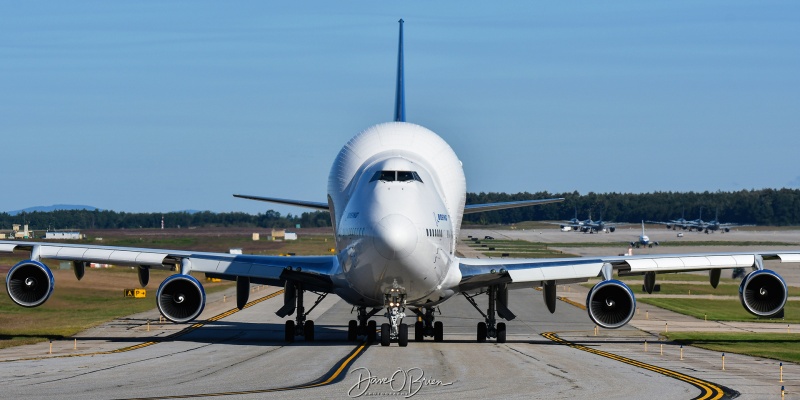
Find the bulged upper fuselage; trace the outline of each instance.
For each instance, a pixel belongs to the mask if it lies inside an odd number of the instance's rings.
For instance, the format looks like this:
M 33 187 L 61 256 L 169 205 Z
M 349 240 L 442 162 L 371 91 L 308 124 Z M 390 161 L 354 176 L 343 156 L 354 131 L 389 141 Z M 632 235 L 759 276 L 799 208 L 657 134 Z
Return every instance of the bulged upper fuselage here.
M 464 207 L 466 192 L 464 173 L 460 162 L 448 144 L 432 131 L 418 125 L 404 122 L 391 122 L 374 126 L 355 136 L 342 148 L 331 169 L 328 186 L 328 200 L 336 236 L 336 246 L 342 277 L 350 288 L 336 292 L 352 304 L 380 306 L 384 304 L 384 295 L 394 289 L 404 292 L 409 305 L 433 305 L 455 294 L 453 289 L 461 278 L 455 258 L 455 247 Z

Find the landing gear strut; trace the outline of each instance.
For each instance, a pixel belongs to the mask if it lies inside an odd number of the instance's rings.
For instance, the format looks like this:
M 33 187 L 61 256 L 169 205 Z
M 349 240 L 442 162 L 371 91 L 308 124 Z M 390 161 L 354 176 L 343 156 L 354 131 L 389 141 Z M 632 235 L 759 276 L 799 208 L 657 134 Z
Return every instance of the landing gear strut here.
M 485 318 L 485 322 L 481 322 L 477 324 L 477 340 L 480 344 L 491 338 L 496 338 L 497 343 L 506 343 L 506 324 L 503 322 L 497 322 L 496 315 L 506 320 L 512 320 L 517 317 L 507 308 L 508 300 L 508 290 L 505 284 L 489 286 L 486 291 L 474 295 L 470 295 L 464 292 L 461 293 L 479 313 Z M 488 308 L 486 314 L 481 310 L 473 298 L 484 293 L 488 294 Z
M 377 337 L 377 323 L 373 320 L 368 320 L 382 310 L 381 308 L 374 308 L 368 313 L 365 306 L 361 306 L 357 308 L 358 312 L 358 320 L 350 320 L 348 327 L 348 341 L 356 341 L 358 336 L 366 336 L 366 340 L 370 343 L 375 342 Z
M 306 341 L 314 341 L 314 325 L 313 321 L 305 319 L 308 315 L 328 294 L 314 292 L 318 297 L 312 307 L 307 311 L 305 311 L 304 304 L 304 291 L 302 283 L 287 281 L 285 285 L 284 306 L 275 313 L 279 316 L 284 317 L 294 313 L 296 315 L 295 320 L 288 320 L 285 324 L 285 340 L 292 343 L 296 337 L 300 336 L 304 337 Z

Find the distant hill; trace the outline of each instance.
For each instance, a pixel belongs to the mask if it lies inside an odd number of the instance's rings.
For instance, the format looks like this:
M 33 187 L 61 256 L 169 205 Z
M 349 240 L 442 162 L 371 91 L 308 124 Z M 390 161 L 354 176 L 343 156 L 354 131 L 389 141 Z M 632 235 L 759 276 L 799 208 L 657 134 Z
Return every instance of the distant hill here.
M 7 212 L 12 216 L 14 216 L 24 212 L 26 213 L 35 212 L 47 212 L 59 210 L 86 210 L 90 211 L 99 210 L 97 207 L 84 205 L 77 205 L 59 204 L 48 206 L 38 206 Z

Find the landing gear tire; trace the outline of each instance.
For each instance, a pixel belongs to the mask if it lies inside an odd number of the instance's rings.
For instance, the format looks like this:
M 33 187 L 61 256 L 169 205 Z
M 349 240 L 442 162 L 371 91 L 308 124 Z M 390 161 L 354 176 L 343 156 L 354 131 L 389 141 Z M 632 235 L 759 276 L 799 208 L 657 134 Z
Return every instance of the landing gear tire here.
M 355 341 L 357 340 L 357 336 L 358 324 L 356 320 L 350 320 L 348 324 L 348 329 L 347 340 L 351 342 Z
M 372 320 L 370 320 L 367 324 L 367 331 L 366 335 L 368 343 L 372 343 L 376 342 L 377 336 L 377 325 L 376 321 Z
M 293 342 L 295 337 L 295 322 L 292 320 L 288 320 L 285 324 L 285 341 L 289 342 Z
M 381 325 L 381 345 L 384 346 L 389 346 L 390 344 L 391 329 L 389 323 L 385 323 Z
M 417 342 L 422 342 L 424 339 L 424 326 L 423 322 L 419 321 L 417 321 L 414 326 L 414 340 Z
M 506 324 L 501 322 L 497 324 L 497 343 L 505 343 L 506 341 Z
M 487 337 L 487 324 L 484 322 L 479 322 L 477 325 L 477 341 L 478 343 L 482 343 L 486 341 Z
M 398 343 L 400 347 L 406 347 L 408 344 L 408 325 L 406 324 L 401 324 L 399 327 L 399 332 Z
M 440 321 L 436 321 L 434 324 L 434 341 L 437 342 L 442 342 L 443 340 L 443 323 Z
M 306 320 L 303 326 L 303 331 L 305 339 L 308 342 L 313 342 L 314 340 L 314 325 L 313 321 L 309 320 Z

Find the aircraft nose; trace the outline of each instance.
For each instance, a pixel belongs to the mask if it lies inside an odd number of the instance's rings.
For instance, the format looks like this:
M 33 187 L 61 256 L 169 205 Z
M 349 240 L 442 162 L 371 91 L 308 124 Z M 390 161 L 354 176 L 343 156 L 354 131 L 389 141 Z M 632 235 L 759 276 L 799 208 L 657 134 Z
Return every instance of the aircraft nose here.
M 417 243 L 417 231 L 415 226 L 411 220 L 404 216 L 399 214 L 392 214 L 381 219 L 376 226 L 376 233 L 373 239 L 375 247 L 380 254 L 388 260 L 398 260 L 409 256 L 415 250 Z

